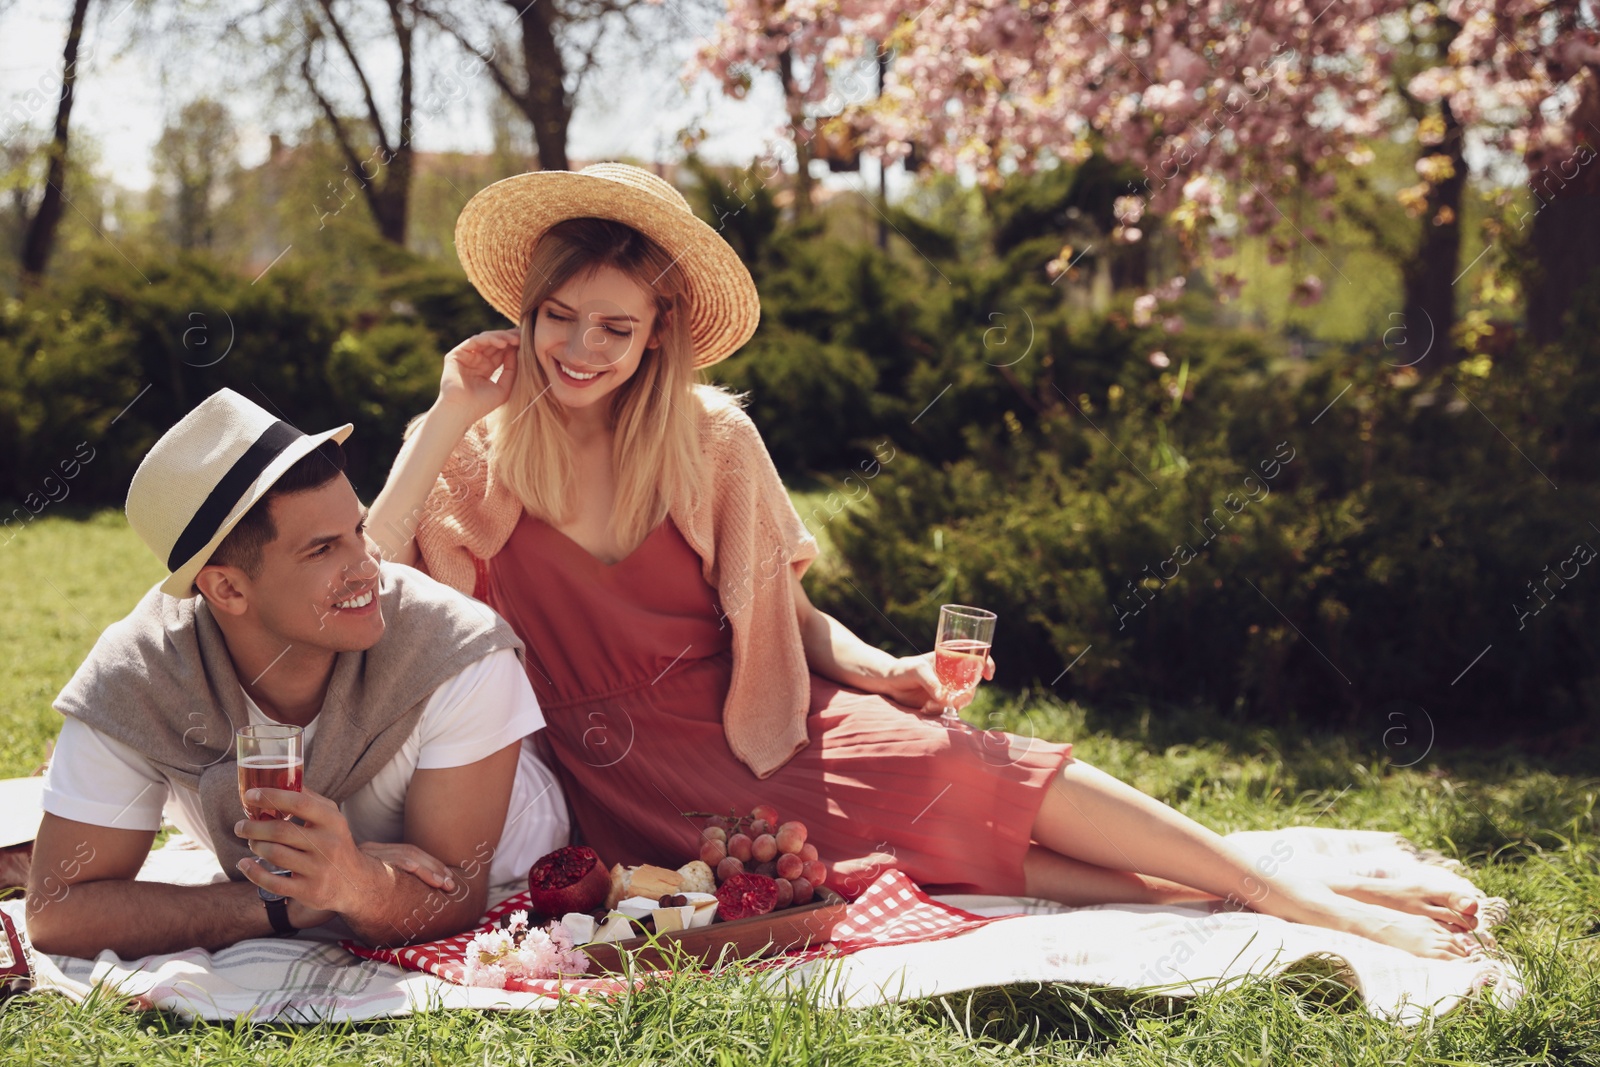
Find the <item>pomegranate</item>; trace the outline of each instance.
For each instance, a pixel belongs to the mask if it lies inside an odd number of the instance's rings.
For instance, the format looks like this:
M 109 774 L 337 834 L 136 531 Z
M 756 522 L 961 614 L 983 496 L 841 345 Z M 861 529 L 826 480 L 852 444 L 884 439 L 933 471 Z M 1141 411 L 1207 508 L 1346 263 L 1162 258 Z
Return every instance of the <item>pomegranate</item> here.
M 605 903 L 611 884 L 610 873 L 594 850 L 584 846 L 566 846 L 542 857 L 530 869 L 528 877 L 531 909 L 540 915 L 558 917 L 572 912 L 585 913 L 595 910 Z
M 775 879 L 763 875 L 748 872 L 733 876 L 724 882 L 717 892 L 719 917 L 728 921 L 767 914 L 775 908 L 779 893 Z

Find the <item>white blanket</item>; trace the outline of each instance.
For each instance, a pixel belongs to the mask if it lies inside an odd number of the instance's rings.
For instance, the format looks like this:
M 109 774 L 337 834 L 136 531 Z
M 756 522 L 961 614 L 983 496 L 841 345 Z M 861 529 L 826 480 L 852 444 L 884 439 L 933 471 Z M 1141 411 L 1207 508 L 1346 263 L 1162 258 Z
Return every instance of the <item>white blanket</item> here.
M 980 914 L 1017 916 L 944 940 L 866 949 L 837 959 L 807 963 L 767 974 L 763 981 L 826 1003 L 859 1006 L 1000 986 L 1053 984 L 1152 990 L 1182 998 L 1255 976 L 1298 974 L 1327 978 L 1356 990 L 1370 1013 L 1407 1027 L 1448 1011 L 1477 994 L 1508 1007 L 1523 994 L 1516 967 L 1499 952 L 1450 961 L 1426 960 L 1355 936 L 1287 922 L 1251 912 L 1218 911 L 1196 906 L 1104 906 L 1073 908 L 1021 898 L 951 896 L 939 900 Z M 549 1010 L 557 1001 L 545 996 L 457 986 L 427 974 L 359 959 L 338 946 L 336 934 L 312 930 L 290 940 L 250 940 L 217 952 L 192 951 L 125 962 L 107 951 L 94 960 L 33 955 L 38 986 L 81 1000 L 98 984 L 143 1006 L 216 1021 L 244 1016 L 260 1021 L 361 1020 L 445 1008 Z M 1394 834 L 1296 828 L 1231 835 L 1229 839 L 1283 871 L 1347 870 L 1361 875 L 1394 877 L 1421 870 L 1438 877 L 1439 866 L 1420 867 L 1426 858 Z M 222 877 L 210 855 L 176 839 L 152 855 L 140 877 L 196 884 Z M 1505 921 L 1505 902 L 1491 899 L 1481 906 L 1488 924 Z M 0 903 L 22 925 L 21 901 Z M 507 886 L 494 899 L 502 899 L 520 887 Z

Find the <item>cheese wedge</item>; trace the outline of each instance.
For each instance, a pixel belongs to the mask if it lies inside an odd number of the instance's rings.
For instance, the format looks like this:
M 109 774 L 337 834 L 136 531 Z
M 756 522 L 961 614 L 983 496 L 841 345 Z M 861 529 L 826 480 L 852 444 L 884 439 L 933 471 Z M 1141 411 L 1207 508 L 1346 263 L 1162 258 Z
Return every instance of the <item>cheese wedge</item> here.
M 571 936 L 575 945 L 581 945 L 589 943 L 595 939 L 596 927 L 595 919 L 590 914 L 575 912 L 564 915 L 561 920 L 561 924 Z
M 715 895 L 708 893 L 684 893 L 694 913 L 687 926 L 692 929 L 707 926 L 714 920 L 718 905 L 718 900 Z
M 653 909 L 656 933 L 661 934 L 679 931 L 689 928 L 695 909 L 692 904 L 683 906 Z
M 624 940 L 635 936 L 637 931 L 627 915 L 612 911 L 607 917 L 603 924 L 595 932 L 593 943 L 607 943 Z
M 682 891 L 683 878 L 678 872 L 671 870 L 646 864 L 633 869 L 627 883 L 628 895 L 633 896 L 655 898 L 668 894 L 676 894 Z
M 642 920 L 647 917 L 660 906 L 658 902 L 659 898 L 639 897 L 629 897 L 617 903 L 613 910 L 621 913 L 631 918 Z

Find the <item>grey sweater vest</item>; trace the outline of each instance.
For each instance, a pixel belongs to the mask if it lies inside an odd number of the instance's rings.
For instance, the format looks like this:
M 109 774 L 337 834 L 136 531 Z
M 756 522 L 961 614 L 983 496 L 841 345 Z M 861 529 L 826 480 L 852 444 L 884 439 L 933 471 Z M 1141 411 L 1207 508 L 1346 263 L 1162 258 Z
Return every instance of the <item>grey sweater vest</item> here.
M 174 598 L 153 587 L 127 617 L 106 629 L 53 706 L 146 756 L 174 788 L 196 791 L 222 869 L 238 881 L 237 861 L 252 854 L 232 828 L 244 815 L 238 790 L 234 732 L 249 722 L 245 699 L 221 630 L 203 597 Z M 523 644 L 493 610 L 407 566 L 382 564 L 379 597 L 386 630 L 372 649 L 337 654 L 304 768 L 303 787 L 341 803 L 358 790 L 396 755 L 415 727 L 430 696 L 439 685 L 495 650 L 512 647 L 521 658 Z

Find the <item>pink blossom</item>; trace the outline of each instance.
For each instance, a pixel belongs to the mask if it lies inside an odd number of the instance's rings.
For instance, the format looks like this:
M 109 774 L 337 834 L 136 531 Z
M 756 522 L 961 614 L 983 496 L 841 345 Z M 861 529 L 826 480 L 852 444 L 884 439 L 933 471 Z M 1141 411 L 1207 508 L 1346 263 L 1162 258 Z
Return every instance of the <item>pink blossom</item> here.
M 1133 303 L 1132 314 L 1132 320 L 1134 324 L 1141 327 L 1149 324 L 1157 304 L 1157 299 L 1155 295 L 1147 293 L 1136 298 Z
M 1291 298 L 1292 303 L 1302 307 L 1314 305 L 1320 301 L 1323 294 L 1324 284 L 1320 278 L 1313 274 L 1308 274 L 1295 285 Z
M 462 983 L 467 986 L 504 989 L 509 976 L 507 968 L 493 964 L 482 964 L 469 959 L 466 964 Z
M 536 980 L 586 973 L 590 958 L 575 947 L 569 932 L 558 921 L 544 928 L 529 928 L 526 911 L 511 914 L 506 928 L 479 931 L 469 942 L 464 952 L 464 985 L 503 988 L 509 979 Z
M 1289 0 L 1243 7 L 1210 0 L 1076 0 L 1071 4 L 999 0 L 726 0 L 726 16 L 694 63 L 734 93 L 745 93 L 752 77 L 777 79 L 781 55 L 792 57 L 794 75 L 784 87 L 794 108 L 836 98 L 868 119 L 869 152 L 916 143 L 935 168 L 971 168 L 982 182 L 996 182 L 1013 167 L 1028 171 L 1048 155 L 1080 157 L 1090 144 L 1141 174 L 1138 205 L 1119 208 L 1119 241 L 1137 240 L 1142 214 L 1167 214 L 1186 198 L 1199 235 L 1232 215 L 1246 234 L 1293 237 L 1292 224 L 1272 206 L 1304 197 L 1325 202 L 1333 192 L 1331 162 L 1368 166 L 1376 139 L 1401 131 L 1406 109 L 1392 107 L 1396 56 L 1408 55 L 1393 32 L 1430 33 L 1438 13 L 1414 0 Z M 1600 43 L 1590 23 L 1592 5 L 1569 0 L 1447 0 L 1442 12 L 1460 28 L 1446 54 L 1409 79 L 1407 92 L 1429 106 L 1445 102 L 1489 152 L 1521 154 L 1535 169 L 1557 160 L 1548 146 L 1569 143 L 1592 116 Z M 844 84 L 881 44 L 895 49 L 882 99 Z
M 1172 276 L 1154 290 L 1154 295 L 1161 303 L 1169 303 L 1178 299 L 1186 285 L 1187 278 L 1182 274 Z

